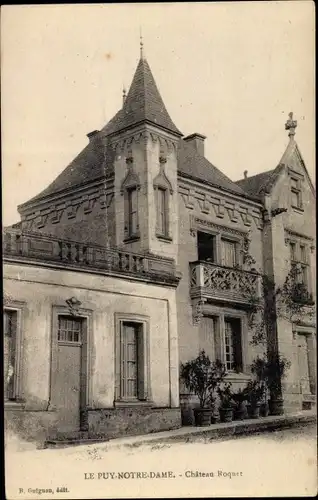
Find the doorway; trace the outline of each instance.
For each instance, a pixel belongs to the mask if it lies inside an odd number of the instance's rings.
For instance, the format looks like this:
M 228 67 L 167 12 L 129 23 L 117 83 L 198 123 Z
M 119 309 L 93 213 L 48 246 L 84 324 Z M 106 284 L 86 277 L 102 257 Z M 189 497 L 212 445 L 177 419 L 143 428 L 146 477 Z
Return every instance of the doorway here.
M 59 430 L 63 432 L 85 430 L 83 427 L 85 419 L 83 411 L 86 406 L 86 397 L 87 375 L 86 363 L 87 357 L 87 330 L 85 318 L 60 314 L 57 319 L 57 337 L 56 360 L 54 378 L 54 399 L 56 411 L 58 412 Z
M 309 369 L 309 365 L 308 346 L 307 335 L 303 334 L 297 334 L 298 340 L 297 344 L 298 348 L 298 367 L 299 377 L 300 393 L 307 395 L 311 394 L 310 373 Z

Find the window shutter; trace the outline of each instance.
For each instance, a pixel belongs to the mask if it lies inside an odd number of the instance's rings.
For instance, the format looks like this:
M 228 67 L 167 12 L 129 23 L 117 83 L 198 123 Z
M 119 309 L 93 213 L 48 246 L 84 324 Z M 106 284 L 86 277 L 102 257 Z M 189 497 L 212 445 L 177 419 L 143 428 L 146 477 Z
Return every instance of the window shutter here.
M 146 357 L 144 341 L 145 341 L 145 337 L 144 326 L 140 325 L 138 329 L 137 340 L 137 357 L 138 361 L 137 372 L 137 379 L 138 399 L 143 400 L 147 399 L 146 389 L 145 372 L 145 368 Z

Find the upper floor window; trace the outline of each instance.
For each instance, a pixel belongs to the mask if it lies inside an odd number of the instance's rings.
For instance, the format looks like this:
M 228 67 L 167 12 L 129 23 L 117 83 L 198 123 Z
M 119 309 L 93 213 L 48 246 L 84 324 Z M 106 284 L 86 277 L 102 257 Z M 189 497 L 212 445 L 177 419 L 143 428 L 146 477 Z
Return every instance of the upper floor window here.
M 127 157 L 126 161 L 128 168 L 126 176 L 121 186 L 121 192 L 124 196 L 124 241 L 134 240 L 139 238 L 139 224 L 138 201 L 140 185 L 139 178 L 134 170 L 133 163 L 133 159 L 130 152 L 129 154 L 131 155 Z
M 197 234 L 198 257 L 198 260 L 206 261 L 210 262 L 215 263 L 217 262 L 216 255 L 216 236 L 209 233 L 198 231 Z
M 138 228 L 138 222 L 137 199 L 137 188 L 135 187 L 128 190 L 127 189 L 128 207 L 128 237 L 132 237 L 137 234 Z
M 173 193 L 172 185 L 166 175 L 165 170 L 165 166 L 166 160 L 165 156 L 159 156 L 159 174 L 155 177 L 153 186 L 154 188 L 156 208 L 156 236 L 165 240 L 171 241 L 172 239 L 170 235 L 170 221 L 169 214 L 171 206 L 171 201 Z
M 296 280 L 296 282 L 308 286 L 309 282 L 309 270 L 308 249 L 307 245 L 296 240 L 289 242 L 290 252 L 291 267 L 295 272 L 294 276 Z
M 291 193 L 291 206 L 295 208 L 302 209 L 302 200 L 301 183 L 300 179 L 294 178 L 293 177 L 290 179 Z
M 167 195 L 167 190 L 161 187 L 158 187 L 157 192 L 157 234 L 159 235 L 168 236 L 168 218 Z
M 222 250 L 222 263 L 224 266 L 231 267 L 235 267 L 237 263 L 237 243 L 233 241 L 227 240 L 222 238 L 221 242 Z
M 215 235 L 199 231 L 197 233 L 198 259 L 209 262 L 222 265 L 228 267 L 235 267 L 240 263 L 239 253 L 240 243 L 229 238 L 223 237 L 219 234 Z

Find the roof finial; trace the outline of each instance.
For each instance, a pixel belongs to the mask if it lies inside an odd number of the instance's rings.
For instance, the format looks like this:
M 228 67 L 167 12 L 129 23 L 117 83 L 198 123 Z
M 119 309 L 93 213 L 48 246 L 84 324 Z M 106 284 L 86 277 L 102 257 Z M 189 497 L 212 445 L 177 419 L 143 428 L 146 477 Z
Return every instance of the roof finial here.
M 297 126 L 297 121 L 295 120 L 293 120 L 293 112 L 290 112 L 288 116 L 289 116 L 289 121 L 288 119 L 285 125 L 285 130 L 289 130 L 288 136 L 289 136 L 291 140 L 295 134 L 295 130 Z
M 140 58 L 143 59 L 143 45 L 144 45 L 143 43 L 142 30 L 140 26 Z
M 122 90 L 123 96 L 123 105 L 124 105 L 126 98 L 126 89 L 124 84 L 123 87 L 123 92 Z

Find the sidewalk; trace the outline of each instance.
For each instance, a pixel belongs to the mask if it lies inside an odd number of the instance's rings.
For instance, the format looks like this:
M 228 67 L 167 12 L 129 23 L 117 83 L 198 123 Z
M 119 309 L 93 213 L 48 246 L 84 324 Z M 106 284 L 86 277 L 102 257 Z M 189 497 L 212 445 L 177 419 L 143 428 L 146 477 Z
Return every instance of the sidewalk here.
M 179 442 L 191 442 L 205 440 L 211 441 L 212 440 L 228 438 L 234 438 L 241 435 L 256 434 L 264 432 L 269 432 L 285 428 L 298 426 L 300 427 L 316 422 L 316 412 L 312 411 L 303 411 L 297 413 L 279 416 L 272 416 L 256 419 L 248 419 L 241 421 L 235 421 L 228 423 L 219 423 L 204 427 L 196 427 L 192 426 L 166 431 L 142 435 L 122 437 L 109 440 L 79 440 L 75 442 L 65 441 L 51 441 L 47 445 L 51 448 L 57 448 L 76 445 L 101 444 L 107 449 L 111 449 L 125 447 L 137 447 L 148 444 Z

